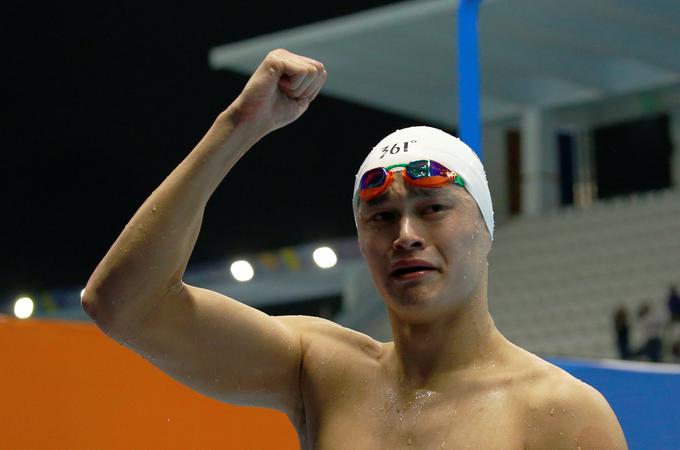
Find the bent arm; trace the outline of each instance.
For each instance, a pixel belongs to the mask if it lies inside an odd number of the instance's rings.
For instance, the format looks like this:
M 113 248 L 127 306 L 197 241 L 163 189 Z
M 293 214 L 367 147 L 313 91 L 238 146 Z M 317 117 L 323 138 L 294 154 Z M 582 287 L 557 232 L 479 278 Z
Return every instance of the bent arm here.
M 145 201 L 126 226 L 88 281 L 82 301 L 84 309 L 112 336 L 125 339 L 165 297 L 177 293 L 182 287 L 182 276 L 198 236 L 205 207 L 210 197 L 223 178 L 236 163 L 260 137 L 249 131 L 245 126 L 239 127 L 238 112 L 233 105 L 219 116 L 205 136 L 194 149 Z
M 273 407 L 291 413 L 299 406 L 299 370 L 302 355 L 299 319 L 271 317 L 228 297 L 183 283 L 182 277 L 198 235 L 205 207 L 211 195 L 236 162 L 265 134 L 298 118 L 317 95 L 326 77 L 321 63 L 281 50 L 270 53 L 254 73 L 241 94 L 216 120 L 205 136 L 191 152 L 148 198 L 131 219 L 88 281 L 82 300 L 83 308 L 108 335 L 139 353 L 170 375 L 210 396 L 237 403 Z

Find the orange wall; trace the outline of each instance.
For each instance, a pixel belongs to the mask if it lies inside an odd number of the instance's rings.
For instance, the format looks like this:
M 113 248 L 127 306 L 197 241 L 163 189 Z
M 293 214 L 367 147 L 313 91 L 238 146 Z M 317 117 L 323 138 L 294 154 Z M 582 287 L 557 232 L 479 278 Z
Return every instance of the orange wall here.
M 23 321 L 0 315 L 0 450 L 59 449 L 82 450 L 183 449 L 294 450 L 299 448 L 296 433 L 284 414 L 272 410 L 238 407 L 212 400 L 185 387 L 164 374 L 139 356 L 106 336 L 94 324 L 37 320 Z

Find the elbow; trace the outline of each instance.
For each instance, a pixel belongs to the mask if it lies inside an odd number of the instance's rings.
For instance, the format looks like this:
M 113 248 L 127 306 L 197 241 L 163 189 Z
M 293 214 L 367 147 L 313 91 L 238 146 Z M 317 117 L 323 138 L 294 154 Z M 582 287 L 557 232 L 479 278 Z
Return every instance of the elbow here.
M 122 325 L 127 323 L 121 317 L 120 311 L 115 308 L 116 301 L 102 298 L 88 293 L 87 288 L 81 299 L 81 307 L 101 331 L 113 339 L 122 343 L 128 338 L 131 331 L 128 327 Z
M 106 330 L 111 324 L 111 314 L 106 314 L 106 310 L 111 308 L 107 308 L 103 305 L 103 301 L 96 296 L 95 290 L 87 286 L 81 298 L 81 307 L 83 310 L 101 329 Z
M 84 311 L 103 332 L 117 340 L 127 339 L 132 335 L 136 335 L 147 317 L 155 308 L 162 296 L 155 293 L 140 295 L 139 291 L 126 286 L 122 289 L 111 289 L 109 285 L 106 289 L 98 283 L 94 282 L 87 285 L 81 299 L 81 306 Z
M 87 292 L 84 292 L 80 300 L 81 308 L 92 320 L 96 321 L 96 313 L 95 304 L 92 298 L 86 296 Z
M 96 289 L 88 282 L 85 288 L 81 294 L 80 303 L 83 310 L 88 316 L 96 322 L 97 318 L 98 311 L 95 293 Z

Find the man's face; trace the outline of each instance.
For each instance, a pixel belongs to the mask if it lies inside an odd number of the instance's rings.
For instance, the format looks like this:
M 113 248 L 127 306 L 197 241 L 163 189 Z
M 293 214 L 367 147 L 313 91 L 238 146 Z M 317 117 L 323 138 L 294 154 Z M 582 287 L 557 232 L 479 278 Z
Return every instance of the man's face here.
M 359 245 L 377 287 L 391 310 L 401 317 L 416 320 L 429 320 L 446 311 L 457 309 L 468 302 L 472 295 L 485 280 L 483 278 L 491 245 L 491 241 L 476 203 L 464 188 L 454 185 L 438 188 L 416 188 L 404 182 L 401 173 L 396 173 L 393 182 L 385 194 L 367 202 L 362 201 L 356 213 Z M 399 265 L 430 266 L 421 272 L 415 267 L 403 267 L 397 271 Z

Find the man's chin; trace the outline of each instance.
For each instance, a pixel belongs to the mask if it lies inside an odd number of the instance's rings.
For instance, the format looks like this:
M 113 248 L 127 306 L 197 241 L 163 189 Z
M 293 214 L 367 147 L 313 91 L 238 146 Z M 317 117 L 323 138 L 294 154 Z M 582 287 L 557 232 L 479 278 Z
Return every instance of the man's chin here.
M 430 309 L 438 303 L 436 293 L 432 286 L 415 286 L 408 286 L 390 290 L 390 294 L 387 300 L 388 306 L 392 306 L 396 310 L 407 312 L 416 312 Z

